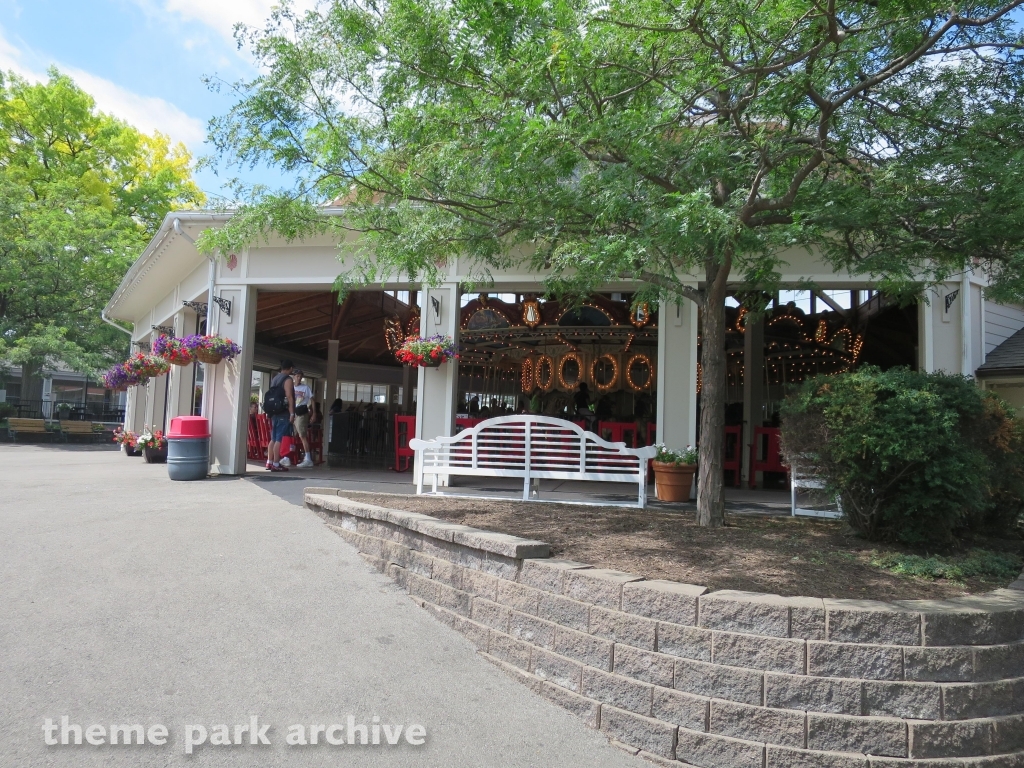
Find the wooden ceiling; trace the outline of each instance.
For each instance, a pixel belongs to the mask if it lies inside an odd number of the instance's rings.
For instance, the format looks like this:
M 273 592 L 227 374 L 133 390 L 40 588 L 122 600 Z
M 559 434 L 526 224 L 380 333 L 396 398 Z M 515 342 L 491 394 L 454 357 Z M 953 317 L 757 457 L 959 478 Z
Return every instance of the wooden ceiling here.
M 399 366 L 393 355 L 387 348 L 384 337 L 384 318 L 398 314 L 404 325 L 413 309 L 383 291 L 360 291 L 349 294 L 344 303 L 339 305 L 337 293 L 297 291 L 292 292 L 259 292 L 257 301 L 256 342 L 327 359 L 328 339 L 339 339 L 339 360 L 345 361 Z

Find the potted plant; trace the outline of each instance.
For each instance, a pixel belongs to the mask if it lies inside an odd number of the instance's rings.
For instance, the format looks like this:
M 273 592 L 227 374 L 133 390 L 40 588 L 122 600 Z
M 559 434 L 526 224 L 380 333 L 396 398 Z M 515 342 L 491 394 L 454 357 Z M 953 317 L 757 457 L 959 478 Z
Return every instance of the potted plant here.
M 161 334 L 154 341 L 152 345 L 152 352 L 169 363 L 181 366 L 189 365 L 195 361 L 194 350 L 185 343 L 185 339 L 177 338 Z
M 147 427 L 147 430 L 137 437 L 137 447 L 142 450 L 146 463 L 165 463 L 167 459 L 167 442 L 162 430 L 149 431 Z
M 692 482 L 697 469 L 698 451 L 695 447 L 689 446 L 684 450 L 678 451 L 667 448 L 664 444 L 657 444 L 657 453 L 653 461 L 656 486 L 656 496 L 658 500 L 669 502 L 687 502 L 690 498 Z
M 123 446 L 126 456 L 140 456 L 142 453 L 137 446 L 137 435 L 129 430 L 125 430 L 119 426 L 113 430 L 113 442 Z
M 395 352 L 396 358 L 404 364 L 416 367 L 438 367 L 448 359 L 458 359 L 457 349 L 451 337 L 444 335 L 436 335 L 426 338 L 410 335 Z
M 198 335 L 187 337 L 181 341 L 190 349 L 195 359 L 202 363 L 217 364 L 224 360 L 229 360 L 237 356 L 241 350 L 239 346 L 228 338 L 217 335 Z

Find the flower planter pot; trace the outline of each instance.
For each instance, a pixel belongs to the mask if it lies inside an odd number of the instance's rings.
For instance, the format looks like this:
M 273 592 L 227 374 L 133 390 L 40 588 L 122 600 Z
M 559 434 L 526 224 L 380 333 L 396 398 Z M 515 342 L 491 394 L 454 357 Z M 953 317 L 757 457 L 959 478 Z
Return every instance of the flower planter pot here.
M 186 359 L 182 358 L 174 358 L 167 361 L 173 365 L 184 366 L 190 365 L 195 361 L 190 358 Z
M 677 465 L 669 463 L 654 461 L 653 465 L 656 485 L 656 496 L 658 500 L 669 502 L 687 502 L 690 498 L 693 478 L 697 469 L 697 465 Z
M 162 448 L 144 448 L 143 451 L 146 463 L 166 463 L 167 459 L 167 448 L 166 446 Z
M 137 457 L 142 455 L 142 451 L 135 447 L 125 444 L 124 447 L 125 455 L 128 456 Z
M 424 361 L 423 367 L 430 368 L 439 368 L 444 361 L 444 357 L 440 359 L 435 361 L 430 359 Z
M 202 349 L 195 350 L 195 357 L 199 362 L 211 364 L 218 364 L 222 361 L 223 357 L 218 353 Z

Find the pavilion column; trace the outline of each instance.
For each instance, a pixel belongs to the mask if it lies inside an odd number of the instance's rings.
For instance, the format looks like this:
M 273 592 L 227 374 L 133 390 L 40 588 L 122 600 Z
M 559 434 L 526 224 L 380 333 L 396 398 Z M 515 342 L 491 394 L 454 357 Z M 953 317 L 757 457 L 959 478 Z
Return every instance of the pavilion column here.
M 329 408 L 337 396 L 337 378 L 339 351 L 339 339 L 329 339 L 328 344 L 325 377 L 325 385 L 324 398 L 321 404 L 325 422 L 323 440 L 325 446 L 329 445 L 330 441 L 333 422 L 328 413 Z
M 131 386 L 127 391 L 125 418 L 124 428 L 137 434 L 141 432 L 145 423 L 148 400 L 148 386 Z
M 232 360 L 206 367 L 213 370 L 203 388 L 209 388 L 208 399 L 211 416 L 211 472 L 229 475 L 242 475 L 246 469 L 246 444 L 248 428 L 248 407 L 251 386 L 255 331 L 257 289 L 251 285 L 237 288 L 222 288 L 217 292 L 221 298 L 231 302 L 230 316 L 223 309 L 216 312 L 217 320 L 216 333 L 231 339 L 241 346 L 241 354 Z
M 458 361 L 451 360 L 436 368 L 419 368 L 418 373 L 418 396 L 416 414 L 416 438 L 427 439 L 454 434 L 458 379 Z M 420 327 L 420 335 L 424 337 L 440 334 L 449 336 L 458 344 L 460 312 L 459 287 L 455 282 L 443 284 L 437 288 L 425 289 L 422 293 Z M 414 479 L 418 479 L 421 468 L 419 453 L 414 470 Z M 447 478 L 439 478 L 439 484 L 447 485 Z
M 170 419 L 179 416 L 192 414 L 194 393 L 193 388 L 194 367 L 195 363 L 183 366 L 175 365 L 171 366 L 167 411 L 167 426 L 170 427 Z M 188 335 L 195 325 L 195 314 L 184 307 L 175 314 L 174 321 L 175 336 L 179 338 Z
M 697 417 L 698 310 L 695 302 L 684 300 L 680 304 L 663 302 L 659 313 L 657 379 L 657 442 L 678 450 L 697 444 Z
M 402 401 L 400 411 L 403 414 L 415 414 L 412 391 L 414 384 L 413 376 L 414 372 L 412 366 L 404 365 L 402 375 Z
M 763 397 L 765 360 L 764 355 L 764 321 L 762 317 L 756 322 L 746 322 L 744 334 L 743 423 L 742 440 L 738 448 L 741 452 L 742 470 L 742 478 L 744 482 L 749 481 L 751 472 L 750 461 L 750 447 L 754 441 L 754 429 L 763 425 Z

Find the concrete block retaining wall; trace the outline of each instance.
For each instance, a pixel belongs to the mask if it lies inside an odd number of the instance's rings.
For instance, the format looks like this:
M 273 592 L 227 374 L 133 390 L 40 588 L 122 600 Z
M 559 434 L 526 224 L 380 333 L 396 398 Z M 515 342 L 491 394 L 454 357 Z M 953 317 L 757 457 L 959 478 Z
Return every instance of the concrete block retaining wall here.
M 787 597 L 732 591 L 707 592 L 705 587 L 662 581 L 550 557 L 550 545 L 439 520 L 425 515 L 361 504 L 337 495 L 338 490 L 310 488 L 304 500 L 368 561 L 406 588 L 415 601 L 445 623 L 466 635 L 482 654 L 540 694 L 565 707 L 623 746 L 658 764 L 726 768 L 884 768 L 957 766 L 977 768 L 1024 768 L 1024 580 L 985 595 L 942 601 L 884 602 Z

